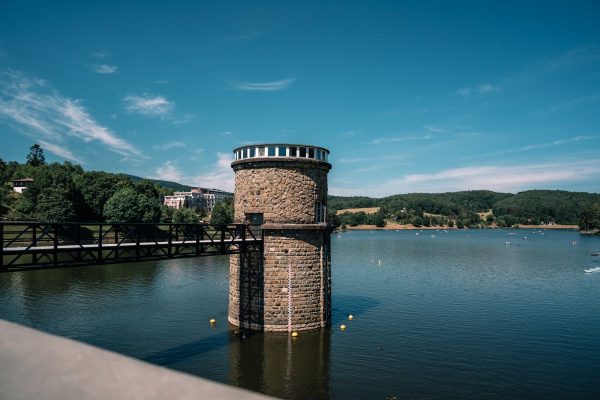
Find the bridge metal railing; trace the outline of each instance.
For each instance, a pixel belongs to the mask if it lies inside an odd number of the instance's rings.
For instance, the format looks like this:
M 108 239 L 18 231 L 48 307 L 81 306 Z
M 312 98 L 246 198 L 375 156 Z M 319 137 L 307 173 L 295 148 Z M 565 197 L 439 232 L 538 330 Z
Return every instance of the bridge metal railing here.
M 244 224 L 219 225 L 163 223 L 152 224 L 138 223 L 54 223 L 28 222 L 0 222 L 0 271 L 124 262 L 154 259 L 203 256 L 258 251 L 262 245 L 262 233 L 259 226 Z

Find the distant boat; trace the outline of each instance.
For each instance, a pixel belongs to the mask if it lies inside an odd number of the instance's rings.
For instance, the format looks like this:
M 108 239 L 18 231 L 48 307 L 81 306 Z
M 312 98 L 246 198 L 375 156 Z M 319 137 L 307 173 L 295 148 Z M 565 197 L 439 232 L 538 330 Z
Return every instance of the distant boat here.
M 591 256 L 600 256 L 600 250 L 595 250 L 597 251 L 592 251 L 591 254 Z
M 421 233 L 417 232 L 416 231 L 415 235 L 419 235 Z
M 593 267 L 595 268 L 586 269 L 585 268 L 584 273 L 591 273 L 600 272 L 600 267 Z

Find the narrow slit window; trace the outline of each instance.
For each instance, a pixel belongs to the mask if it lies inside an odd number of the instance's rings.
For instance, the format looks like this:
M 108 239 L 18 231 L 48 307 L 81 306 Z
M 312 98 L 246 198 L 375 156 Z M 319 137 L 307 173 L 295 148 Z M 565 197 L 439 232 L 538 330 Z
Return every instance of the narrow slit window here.
M 306 148 L 302 147 L 301 146 L 299 153 L 299 157 L 304 158 L 306 157 Z
M 316 158 L 315 157 L 315 149 L 313 148 L 309 148 L 308 151 L 308 157 L 312 159 Z
M 326 222 L 325 213 L 325 207 L 323 203 L 324 202 L 316 202 L 315 205 L 315 223 L 322 223 Z

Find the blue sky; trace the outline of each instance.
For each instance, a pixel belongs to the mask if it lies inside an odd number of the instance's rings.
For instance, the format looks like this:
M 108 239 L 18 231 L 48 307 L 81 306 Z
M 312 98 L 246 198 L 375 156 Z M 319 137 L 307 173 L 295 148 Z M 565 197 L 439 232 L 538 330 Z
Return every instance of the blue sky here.
M 600 180 L 600 3 L 596 1 L 534 2 L 486 1 L 203 2 L 127 1 L 38 2 L 7 0 L 0 3 L 0 159 L 23 161 L 30 145 L 40 142 L 50 161 L 71 160 L 90 170 L 103 170 L 178 181 L 187 184 L 231 190 L 234 182 L 230 166 L 234 146 L 262 142 L 307 143 L 331 149 L 330 194 L 382 196 L 399 193 L 485 189 L 514 192 L 527 189 L 560 189 L 599 192 Z

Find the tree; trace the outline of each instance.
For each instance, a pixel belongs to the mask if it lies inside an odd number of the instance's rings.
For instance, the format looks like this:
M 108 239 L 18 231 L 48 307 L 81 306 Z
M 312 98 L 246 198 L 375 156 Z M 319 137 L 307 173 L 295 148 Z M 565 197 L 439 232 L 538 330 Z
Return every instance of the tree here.
M 176 223 L 197 223 L 198 219 L 197 215 L 191 209 L 187 208 L 181 208 L 183 209 L 178 209 L 174 211 L 173 216 L 173 222 Z
M 600 229 L 600 203 L 592 203 L 583 208 L 578 223 L 579 229 L 583 231 L 591 231 Z
M 104 207 L 103 214 L 106 221 L 111 223 L 120 222 L 138 223 L 141 222 L 148 223 L 159 222 L 161 215 L 161 208 L 158 199 L 148 197 L 144 194 L 138 193 L 135 189 L 129 188 L 125 188 L 116 192 L 106 203 Z
M 15 207 L 17 211 L 31 217 L 39 214 L 46 219 L 50 215 L 56 215 L 52 212 L 47 212 L 42 208 L 52 203 L 42 200 L 42 194 L 47 188 L 59 188 L 65 199 L 73 209 L 73 214 L 70 221 L 79 220 L 86 214 L 85 209 L 85 202 L 73 180 L 73 173 L 75 173 L 72 166 L 53 163 L 38 168 L 33 181 L 18 199 Z M 58 192 L 52 194 L 54 199 L 58 198 Z
M 4 183 L 0 181 L 0 216 L 5 215 L 6 213 L 10 208 L 11 199 L 10 196 L 11 192 L 9 187 Z
M 225 199 L 215 204 L 212 211 L 211 216 L 210 223 L 216 225 L 223 225 L 228 224 L 233 222 L 233 215 L 234 215 L 232 199 Z
M 76 182 L 78 187 L 82 194 L 86 204 L 90 211 L 90 219 L 97 221 L 102 221 L 104 207 L 108 200 L 113 196 L 115 192 L 122 188 L 120 182 L 124 179 L 130 182 L 127 178 L 117 175 L 104 172 L 93 171 L 85 172 Z
M 45 158 L 43 150 L 40 146 L 40 145 L 37 143 L 30 147 L 30 151 L 26 158 L 27 159 L 27 163 L 28 165 L 36 167 L 41 166 L 46 164 L 45 162 Z
M 71 191 L 67 188 L 62 186 L 57 186 L 55 187 L 48 187 L 43 189 L 40 194 L 36 209 L 38 218 L 40 221 L 47 222 L 70 222 L 74 220 L 76 216 L 75 211 L 75 206 L 73 203 Z

